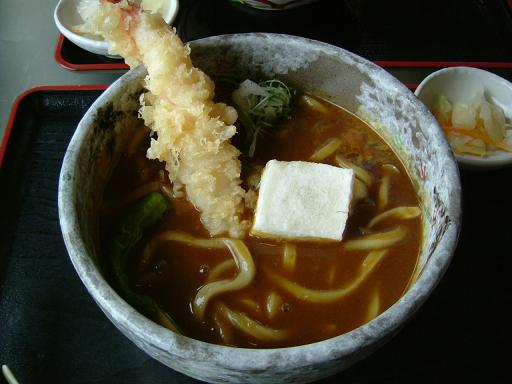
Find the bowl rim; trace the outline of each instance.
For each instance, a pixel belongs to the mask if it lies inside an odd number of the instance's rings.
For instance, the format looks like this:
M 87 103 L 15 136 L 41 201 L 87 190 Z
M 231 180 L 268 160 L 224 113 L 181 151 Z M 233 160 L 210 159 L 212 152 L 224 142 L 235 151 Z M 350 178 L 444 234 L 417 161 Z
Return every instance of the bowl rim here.
M 68 180 L 89 124 L 93 118 L 93 111 L 120 92 L 123 84 L 143 77 L 146 70 L 141 66 L 126 73 L 109 87 L 93 104 L 76 129 L 64 158 L 59 181 L 58 204 L 60 222 L 66 247 L 76 271 L 93 298 L 112 321 L 136 334 L 144 335 L 144 340 L 164 353 L 183 358 L 208 359 L 209 363 L 235 370 L 252 370 L 267 369 L 271 366 L 278 366 L 283 369 L 297 367 L 297 360 L 304 366 L 318 364 L 347 357 L 357 350 L 379 344 L 392 335 L 405 323 L 426 300 L 446 271 L 454 254 L 460 228 L 461 210 L 460 180 L 457 166 L 442 132 L 434 118 L 422 103 L 415 104 L 433 127 L 437 127 L 438 131 L 433 133 L 445 145 L 438 149 L 446 155 L 444 172 L 450 175 L 454 183 L 447 207 L 452 222 L 434 251 L 423 267 L 422 272 L 409 290 L 396 302 L 376 318 L 351 331 L 335 337 L 317 342 L 293 347 L 262 349 L 239 348 L 212 344 L 181 335 L 160 326 L 137 312 L 118 295 L 103 278 L 92 261 L 87 255 L 85 245 L 77 230 L 78 221 L 73 202 L 73 184 Z M 376 70 L 404 92 L 410 92 L 402 83 L 377 65 L 347 50 L 326 43 L 291 35 L 268 33 L 243 33 L 208 37 L 190 42 L 191 47 L 229 41 L 240 37 L 255 38 L 292 39 L 299 43 L 327 49 L 335 55 L 345 55 Z M 280 357 L 284 350 L 292 358 L 284 359 Z
M 492 72 L 480 68 L 464 66 L 454 66 L 440 69 L 431 73 L 421 81 L 413 93 L 421 100 L 421 94 L 431 81 L 441 76 L 449 76 L 454 75 L 471 76 L 475 75 L 484 81 L 494 82 L 504 87 L 509 89 L 512 97 L 512 82 Z M 512 153 L 508 153 L 504 151 L 500 151 L 497 155 L 493 154 L 490 156 L 482 158 L 474 156 L 453 153 L 460 165 L 464 168 L 478 170 L 493 170 L 512 166 Z

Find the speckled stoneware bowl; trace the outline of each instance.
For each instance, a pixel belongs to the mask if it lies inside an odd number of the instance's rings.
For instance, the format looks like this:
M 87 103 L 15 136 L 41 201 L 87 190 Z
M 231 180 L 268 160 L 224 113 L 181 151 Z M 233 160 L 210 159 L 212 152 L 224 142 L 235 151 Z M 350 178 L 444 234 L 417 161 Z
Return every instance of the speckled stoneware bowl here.
M 195 340 L 170 331 L 145 318 L 132 308 L 109 286 L 100 269 L 97 221 L 98 204 L 109 172 L 124 145 L 117 135 L 136 117 L 137 99 L 145 73 L 142 67 L 128 72 L 102 94 L 82 119 L 71 141 L 63 162 L 59 188 L 59 214 L 64 239 L 73 265 L 91 295 L 110 320 L 134 343 L 163 364 L 192 377 L 215 383 L 243 383 L 310 382 L 333 374 L 348 367 L 369 354 L 393 336 L 428 297 L 447 269 L 456 245 L 460 222 L 460 184 L 457 166 L 438 124 L 422 103 L 403 85 L 384 70 L 368 61 L 342 49 L 322 43 L 292 36 L 269 34 L 242 34 L 207 38 L 191 43 L 193 59 L 196 65 L 211 75 L 233 74 L 252 77 L 278 77 L 295 86 L 326 98 L 361 116 L 375 127 L 401 157 L 420 193 L 424 225 L 424 239 L 421 251 L 421 260 L 415 282 L 406 294 L 395 304 L 372 321 L 346 334 L 320 342 L 297 347 L 274 349 L 248 349 L 219 346 Z

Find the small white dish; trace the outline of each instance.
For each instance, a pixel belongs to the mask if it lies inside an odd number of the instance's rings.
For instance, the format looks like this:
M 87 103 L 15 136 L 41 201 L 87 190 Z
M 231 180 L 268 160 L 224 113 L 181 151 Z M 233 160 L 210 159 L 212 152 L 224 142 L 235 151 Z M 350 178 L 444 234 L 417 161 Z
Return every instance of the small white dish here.
M 77 25 L 84 23 L 78 11 L 78 5 L 81 0 L 60 0 L 55 9 L 54 14 L 54 21 L 59 31 L 70 41 L 81 48 L 92 53 L 116 58 L 120 57 L 108 54 L 108 43 L 101 39 L 97 39 L 79 34 L 73 31 Z M 179 4 L 178 0 L 166 0 L 166 4 L 162 8 L 162 16 L 167 24 L 172 24 L 178 12 Z
M 292 8 L 303 5 L 306 5 L 312 3 L 317 0 L 231 0 L 237 3 L 241 3 L 247 6 L 261 10 L 273 10 L 271 11 L 280 10 L 284 10 Z
M 444 95 L 453 103 L 469 103 L 483 85 L 484 93 L 488 101 L 498 106 L 503 110 L 507 120 L 512 122 L 512 83 L 497 75 L 481 69 L 469 67 L 448 67 L 432 73 L 423 80 L 416 89 L 415 94 L 429 109 L 436 103 L 439 96 Z M 512 153 L 504 151 L 495 151 L 484 157 L 455 154 L 457 161 L 463 168 L 484 170 L 501 168 L 512 165 Z

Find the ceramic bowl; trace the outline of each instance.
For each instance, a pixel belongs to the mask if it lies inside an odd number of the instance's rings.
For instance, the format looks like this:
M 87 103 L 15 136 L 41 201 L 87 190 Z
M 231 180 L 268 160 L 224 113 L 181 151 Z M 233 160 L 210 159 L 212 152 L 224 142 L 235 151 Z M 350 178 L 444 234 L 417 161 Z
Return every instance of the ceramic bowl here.
M 421 82 L 415 91 L 418 98 L 430 108 L 434 105 L 440 95 L 444 95 L 453 103 L 458 102 L 467 104 L 483 89 L 487 100 L 500 107 L 503 111 L 508 121 L 512 121 L 512 83 L 497 75 L 481 69 L 469 67 L 448 67 L 432 73 Z M 468 155 L 455 155 L 460 165 L 465 168 L 483 170 L 500 168 L 512 165 L 512 153 L 504 151 L 495 151 L 484 157 L 480 157 Z
M 95 54 L 107 56 L 115 58 L 119 58 L 119 56 L 109 55 L 108 50 L 108 43 L 102 39 L 98 39 L 79 34 L 74 31 L 77 25 L 83 24 L 83 20 L 78 11 L 78 5 L 81 0 L 60 0 L 57 5 L 54 11 L 54 21 L 59 31 L 69 40 L 76 45 L 85 50 Z M 168 24 L 172 24 L 177 14 L 179 6 L 178 0 L 165 0 L 165 4 L 161 12 L 164 19 Z
M 231 0 L 234 2 L 243 4 L 250 7 L 262 10 L 267 10 L 276 11 L 289 9 L 297 7 L 302 5 L 306 5 L 314 2 L 319 0 Z
M 333 374 L 348 367 L 369 354 L 393 336 L 424 302 L 442 277 L 452 257 L 456 244 L 460 222 L 460 184 L 457 166 L 440 127 L 424 105 L 399 81 L 378 66 L 341 48 L 302 38 L 275 34 L 240 34 L 206 38 L 190 43 L 194 64 L 210 75 L 235 75 L 240 77 L 267 78 L 277 77 L 294 86 L 321 96 L 359 115 L 377 129 L 402 159 L 420 194 L 423 217 L 423 241 L 418 272 L 414 283 L 405 295 L 386 311 L 370 322 L 350 332 L 324 341 L 296 347 L 271 349 L 243 349 L 209 344 L 175 333 L 152 322 L 130 307 L 108 284 L 99 266 L 100 251 L 97 239 L 98 206 L 109 172 L 123 148 L 122 141 L 116 138 L 131 119 L 137 118 L 137 101 L 146 73 L 142 66 L 130 71 L 108 88 L 91 107 L 79 124 L 66 152 L 61 171 L 59 189 L 59 215 L 63 236 L 72 262 L 83 283 L 106 316 L 134 343 L 160 362 L 191 377 L 214 383 L 243 383 L 310 382 Z

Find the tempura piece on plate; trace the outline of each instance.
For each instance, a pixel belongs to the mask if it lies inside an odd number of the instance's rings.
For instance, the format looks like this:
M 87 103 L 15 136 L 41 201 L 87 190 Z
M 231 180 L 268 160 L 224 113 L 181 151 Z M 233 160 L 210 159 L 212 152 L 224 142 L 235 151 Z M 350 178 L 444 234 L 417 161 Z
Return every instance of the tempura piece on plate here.
M 140 114 L 154 135 L 146 156 L 165 162 L 175 193 L 179 195 L 184 187 L 188 199 L 201 213 L 201 221 L 212 236 L 227 232 L 232 237 L 243 237 L 249 224 L 241 218 L 244 208 L 245 192 L 241 186 L 239 152 L 230 142 L 230 138 L 237 132 L 233 124 L 237 118 L 236 110 L 224 104 L 213 102 L 214 84 L 205 73 L 193 66 L 190 56 L 190 49 L 184 45 L 174 30 L 169 27 L 160 16 L 146 13 L 126 0 L 114 3 L 103 0 L 98 3 L 97 14 L 88 20 L 110 44 L 110 53 L 122 55 L 132 68 L 142 63 L 146 67 L 148 74 L 145 80 L 146 93 L 141 96 Z

